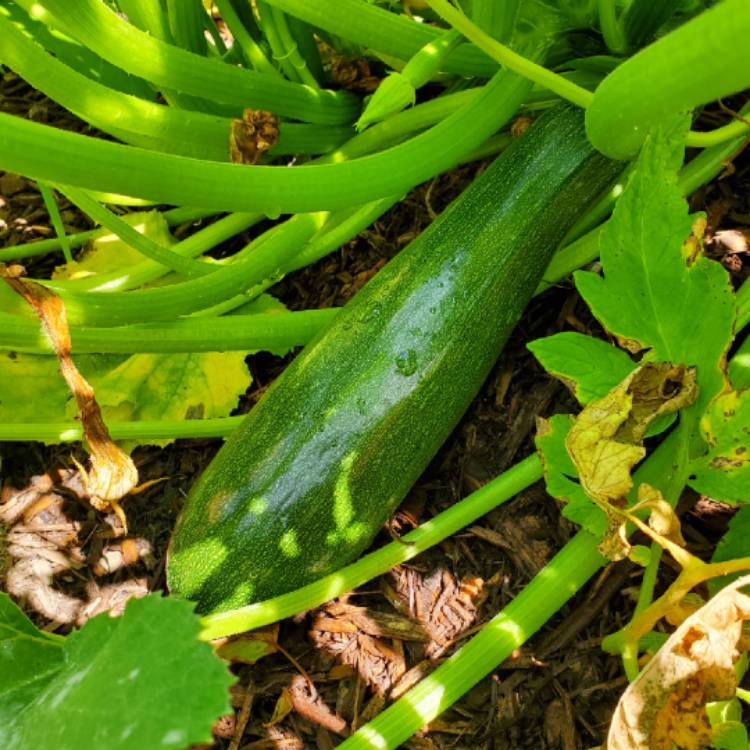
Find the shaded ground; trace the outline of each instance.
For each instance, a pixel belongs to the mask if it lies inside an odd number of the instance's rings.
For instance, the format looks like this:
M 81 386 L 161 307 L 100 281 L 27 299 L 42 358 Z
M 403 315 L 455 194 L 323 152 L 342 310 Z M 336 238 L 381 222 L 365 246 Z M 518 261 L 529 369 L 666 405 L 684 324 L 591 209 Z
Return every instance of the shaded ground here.
M 236 713 L 217 723 L 215 748 L 330 749 L 428 672 L 514 597 L 575 531 L 560 515 L 556 502 L 538 484 L 449 540 L 344 599 L 280 624 L 277 652 L 252 665 L 234 665 L 239 680 L 232 692 Z M 164 555 L 171 529 L 186 492 L 217 449 L 219 441 L 185 440 L 164 449 L 140 448 L 134 455 L 143 481 L 166 476 L 168 480 L 126 501 L 131 534 L 126 540 L 114 538 L 109 520 L 78 502 L 70 446 L 44 447 L 34 443 L 2 445 L 4 485 L 0 499 L 0 521 L 7 529 L 3 554 L 8 572 L 5 585 L 41 625 L 63 633 L 100 611 L 121 609 L 128 597 L 164 588 Z M 599 651 L 600 638 L 628 620 L 641 573 L 627 563 L 608 567 L 513 658 L 494 671 L 407 747 L 419 750 L 439 748 L 585 748 L 601 744 L 611 711 L 626 683 L 617 660 Z M 375 544 L 384 543 L 449 506 L 531 452 L 535 417 L 575 407 L 565 388 L 546 376 L 524 347 L 529 340 L 571 327 L 596 330 L 574 291 L 564 284 L 533 301 L 477 399 Z M 293 309 L 341 305 L 454 198 L 481 165 L 469 165 L 417 188 L 378 222 L 328 258 L 285 279 L 272 291 Z M 750 231 L 750 161 L 746 151 L 736 162 L 734 172 L 693 196 L 693 207 L 708 211 L 710 237 L 718 228 Z M 42 201 L 32 185 L 12 175 L 0 175 L 0 239 L 7 245 L 51 235 Z M 690 497 L 684 507 L 683 524 L 692 552 L 707 554 L 729 518 L 720 506 Z M 72 118 L 7 74 L 0 90 L 0 108 L 80 129 Z M 248 410 L 289 360 L 262 354 L 247 358 L 254 381 L 239 410 Z M 719 242 L 709 243 L 709 252 L 723 256 L 738 279 L 747 275 L 741 235 L 732 235 L 731 253 Z M 63 218 L 71 232 L 90 226 L 81 214 L 64 206 Z M 37 275 L 51 264 L 42 259 L 31 266 Z M 275 723 L 285 702 L 290 712 Z

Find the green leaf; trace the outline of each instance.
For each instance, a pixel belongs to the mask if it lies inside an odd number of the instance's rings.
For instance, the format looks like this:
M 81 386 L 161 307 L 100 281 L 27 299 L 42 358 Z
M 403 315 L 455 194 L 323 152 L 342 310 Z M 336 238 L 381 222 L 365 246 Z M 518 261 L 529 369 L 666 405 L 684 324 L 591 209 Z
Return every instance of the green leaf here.
M 750 388 L 750 335 L 748 335 L 743 342 L 730 361 L 728 369 L 731 383 L 734 388 L 738 390 Z
M 0 702 L 0 743 L 7 748 L 54 748 L 60 750 L 171 748 L 179 750 L 191 744 L 210 741 L 213 721 L 229 710 L 228 689 L 233 679 L 226 667 L 213 653 L 209 644 L 197 640 L 200 625 L 188 602 L 151 595 L 142 599 L 129 601 L 123 617 L 113 618 L 103 614 L 89 621 L 65 640 L 54 670 L 44 684 L 37 680 L 35 693 L 26 695 L 25 704 Z M 5 668 L 7 650 L 0 651 L 0 660 Z M 23 673 L 30 677 L 34 666 L 29 664 Z M 3 600 L 3 612 L 10 600 Z
M 732 391 L 724 394 L 714 400 L 700 422 L 701 432 L 709 448 L 706 454 L 691 462 L 691 475 L 689 483 L 692 488 L 716 500 L 729 503 L 750 503 L 750 389 L 738 392 Z
M 748 735 L 747 730 L 743 723 L 735 720 L 722 723 L 712 727 L 712 737 L 711 746 L 717 750 L 748 750 Z
M 547 490 L 549 494 L 565 503 L 561 513 L 571 521 L 579 525 L 600 539 L 607 529 L 607 518 L 604 512 L 592 502 L 576 478 L 577 473 L 565 446 L 566 438 L 575 421 L 572 415 L 564 415 L 558 414 L 547 420 L 539 419 L 535 442 L 542 461 Z
M 750 556 L 750 506 L 744 506 L 739 508 L 731 520 L 728 529 L 717 545 L 711 558 L 711 562 L 723 562 Z M 708 581 L 709 591 L 712 597 L 722 588 L 738 578 L 742 573 L 737 573 Z
M 66 405 L 70 394 L 60 373 L 56 358 L 52 356 L 34 355 L 2 351 L 0 355 L 0 422 L 59 422 L 64 418 Z M 40 394 L 44 394 L 44 398 L 40 398 Z
M 626 352 L 599 339 L 574 332 L 564 332 L 530 342 L 527 346 L 548 372 L 564 382 L 582 405 L 603 397 L 637 367 Z
M 736 306 L 728 275 L 721 265 L 700 255 L 691 262 L 682 246 L 690 236 L 693 220 L 676 184 L 676 170 L 682 162 L 682 145 L 689 121 L 682 119 L 678 126 L 648 138 L 624 192 L 617 203 L 612 218 L 602 231 L 600 252 L 604 277 L 588 272 L 576 272 L 575 279 L 578 289 L 592 311 L 610 332 L 642 348 L 649 349 L 648 359 L 697 366 L 700 392 L 693 414 L 702 415 L 709 401 L 724 388 L 723 358 L 732 339 Z
M 8 711 L 20 711 L 44 685 L 59 668 L 62 661 L 62 643 L 54 637 L 37 629 L 21 610 L 16 606 L 7 594 L 0 592 L 0 704 Z

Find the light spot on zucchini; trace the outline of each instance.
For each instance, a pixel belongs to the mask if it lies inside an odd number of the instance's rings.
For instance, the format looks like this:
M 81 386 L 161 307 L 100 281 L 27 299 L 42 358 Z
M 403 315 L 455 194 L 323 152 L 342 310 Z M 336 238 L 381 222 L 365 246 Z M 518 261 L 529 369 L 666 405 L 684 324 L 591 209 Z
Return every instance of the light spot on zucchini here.
M 279 547 L 284 556 L 290 558 L 294 558 L 299 556 L 301 552 L 296 531 L 290 529 L 283 534 L 279 542 Z
M 356 457 L 356 452 L 349 452 L 342 461 L 340 474 L 336 481 L 334 493 L 333 519 L 337 530 L 328 533 L 326 539 L 327 544 L 331 545 L 343 542 L 354 543 L 363 537 L 367 532 L 367 525 L 361 522 L 353 522 L 355 513 L 353 506 L 349 480 Z
M 259 515 L 265 511 L 268 506 L 268 501 L 263 497 L 256 497 L 251 500 L 248 508 L 249 512 L 254 514 Z

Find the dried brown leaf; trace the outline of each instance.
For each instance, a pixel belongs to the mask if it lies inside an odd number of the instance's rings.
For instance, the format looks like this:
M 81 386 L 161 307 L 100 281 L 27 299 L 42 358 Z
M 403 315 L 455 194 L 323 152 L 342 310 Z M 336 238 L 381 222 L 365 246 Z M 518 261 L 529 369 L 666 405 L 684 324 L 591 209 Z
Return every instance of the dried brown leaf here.
M 254 165 L 258 163 L 262 156 L 272 148 L 279 141 L 279 121 L 277 116 L 271 112 L 246 108 L 241 119 L 237 118 L 232 119 L 230 134 L 230 158 L 233 163 Z
M 750 585 L 750 576 L 744 576 L 723 589 L 704 606 L 686 619 L 651 660 L 624 693 L 614 713 L 606 746 L 607 750 L 670 750 L 674 746 L 687 750 L 697 750 L 710 744 L 711 730 L 705 708 L 707 702 L 731 699 L 738 685 L 734 666 L 744 645 L 742 638 L 743 622 L 750 620 L 750 596 L 742 590 Z
M 18 267 L 7 267 L 0 263 L 0 274 L 8 285 L 33 308 L 50 340 L 57 356 L 61 372 L 76 402 L 85 440 L 90 452 L 90 466 L 88 471 L 79 465 L 89 500 L 94 508 L 101 511 L 113 510 L 119 517 L 127 534 L 127 520 L 118 502 L 138 485 L 138 472 L 131 458 L 111 440 L 92 387 L 80 373 L 72 360 L 70 337 L 65 307 L 62 299 L 44 286 L 20 277 Z
M 273 714 L 269 722 L 263 725 L 267 728 L 272 727 L 284 720 L 290 714 L 294 707 L 291 690 L 284 686 L 275 705 Z

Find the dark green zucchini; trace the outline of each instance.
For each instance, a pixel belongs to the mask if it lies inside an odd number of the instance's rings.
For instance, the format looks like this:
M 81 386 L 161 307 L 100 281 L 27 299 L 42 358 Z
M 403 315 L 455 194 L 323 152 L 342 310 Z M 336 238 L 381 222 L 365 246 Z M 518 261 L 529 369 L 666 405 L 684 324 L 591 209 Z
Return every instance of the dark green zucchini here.
M 582 112 L 563 106 L 544 115 L 516 141 L 420 236 L 381 270 L 345 307 L 329 328 L 312 341 L 277 380 L 219 452 L 190 493 L 174 533 L 168 560 L 168 584 L 173 593 L 197 600 L 199 612 L 223 610 L 284 593 L 331 572 L 356 558 L 369 544 L 450 433 L 477 392 L 536 287 L 552 253 L 571 224 L 615 176 L 619 167 L 593 150 L 585 139 Z

